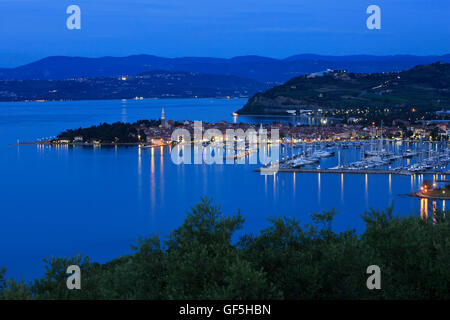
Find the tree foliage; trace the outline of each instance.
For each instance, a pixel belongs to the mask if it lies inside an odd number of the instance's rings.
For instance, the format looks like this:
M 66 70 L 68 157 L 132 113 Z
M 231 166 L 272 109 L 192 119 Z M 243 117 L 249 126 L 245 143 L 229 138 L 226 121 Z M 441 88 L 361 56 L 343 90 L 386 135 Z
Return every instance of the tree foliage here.
M 188 212 L 184 223 L 170 234 L 164 241 L 156 236 L 138 239 L 132 247 L 133 253 L 103 264 L 93 263 L 86 257 L 79 255 L 69 258 L 52 258 L 44 260 L 47 267 L 43 277 L 29 283 L 13 279 L 5 280 L 5 269 L 0 269 L 0 298 L 7 299 L 446 299 L 450 298 L 450 226 L 448 213 L 439 211 L 424 221 L 415 216 L 399 217 L 394 215 L 391 207 L 384 211 L 370 210 L 362 215 L 366 228 L 360 236 L 353 229 L 338 233 L 332 230 L 333 217 L 337 214 L 334 210 L 312 214 L 312 223 L 304 225 L 294 219 L 281 217 L 269 220 L 269 226 L 256 234 L 243 234 L 236 242 L 236 232 L 243 227 L 244 220 L 240 213 L 230 216 L 223 215 L 220 207 L 213 204 L 211 200 L 205 198 Z M 81 267 L 82 290 L 68 290 L 66 286 L 66 268 L 73 263 Z M 381 270 L 381 290 L 370 290 L 365 286 L 368 275 L 365 271 L 369 265 L 378 265 Z
M 77 137 L 82 137 L 85 142 L 97 140 L 104 143 L 112 143 L 116 142 L 125 143 L 135 143 L 141 141 L 145 141 L 145 132 L 140 132 L 135 128 L 135 124 L 117 122 L 112 124 L 103 123 L 97 126 L 92 126 L 88 128 L 81 128 L 73 130 L 71 129 L 65 131 L 58 135 L 58 139 L 64 139 L 72 141 Z

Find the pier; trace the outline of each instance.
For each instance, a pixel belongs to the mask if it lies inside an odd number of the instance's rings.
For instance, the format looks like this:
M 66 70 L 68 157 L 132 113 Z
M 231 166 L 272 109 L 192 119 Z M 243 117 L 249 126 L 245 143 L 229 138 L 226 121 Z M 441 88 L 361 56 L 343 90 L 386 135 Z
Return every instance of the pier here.
M 317 173 L 332 174 L 373 174 L 390 175 L 388 174 L 397 175 L 403 175 L 407 176 L 425 174 L 429 174 L 450 175 L 450 171 L 443 172 L 434 170 L 426 171 L 419 171 L 413 172 L 405 170 L 398 170 L 378 169 L 380 170 L 372 169 L 348 169 L 340 168 L 336 169 L 316 168 L 280 168 L 277 170 L 273 170 L 274 172 L 297 173 L 312 173 L 319 174 Z M 256 172 L 260 172 L 263 168 L 259 168 L 254 170 Z

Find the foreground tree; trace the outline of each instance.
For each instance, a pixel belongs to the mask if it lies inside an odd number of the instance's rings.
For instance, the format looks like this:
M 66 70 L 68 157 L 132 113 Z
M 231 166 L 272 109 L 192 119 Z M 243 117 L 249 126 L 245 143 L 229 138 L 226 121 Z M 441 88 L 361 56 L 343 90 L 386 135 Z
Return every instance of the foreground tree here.
M 257 235 L 245 234 L 235 242 L 236 232 L 243 227 L 244 220 L 239 212 L 232 216 L 224 216 L 220 208 L 205 198 L 188 212 L 183 224 L 162 241 L 157 237 L 139 238 L 132 247 L 133 253 L 103 264 L 91 263 L 89 259 L 80 255 L 69 258 L 53 258 L 45 260 L 46 270 L 44 277 L 29 283 L 13 279 L 5 280 L 5 269 L 0 268 L 0 298 L 7 299 L 450 299 L 450 232 L 449 213 L 437 210 L 433 216 L 425 221 L 415 216 L 396 217 L 391 207 L 384 211 L 372 210 L 361 215 L 367 227 L 361 235 L 351 230 L 339 233 L 332 231 L 332 223 L 335 211 L 312 214 L 312 223 L 302 226 L 299 221 L 289 218 L 269 219 L 270 225 Z M 66 284 L 67 277 L 66 270 L 69 265 L 80 265 L 82 277 L 82 290 L 68 290 Z M 381 271 L 381 290 L 369 290 L 365 284 L 369 275 L 365 272 L 370 265 L 378 265 Z

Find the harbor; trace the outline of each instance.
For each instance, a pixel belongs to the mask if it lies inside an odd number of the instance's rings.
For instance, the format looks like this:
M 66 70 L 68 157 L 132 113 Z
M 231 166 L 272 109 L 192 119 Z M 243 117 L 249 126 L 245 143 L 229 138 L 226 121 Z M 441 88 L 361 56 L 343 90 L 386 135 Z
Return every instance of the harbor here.
M 280 161 L 272 163 L 265 167 L 254 170 L 257 171 L 268 171 L 272 169 L 278 172 L 352 174 L 381 174 L 410 175 L 431 174 L 446 175 L 450 174 L 448 166 L 450 162 L 450 153 L 446 141 L 433 142 L 429 141 L 418 141 L 386 140 L 382 136 L 378 139 L 328 142 L 324 141 L 283 144 Z

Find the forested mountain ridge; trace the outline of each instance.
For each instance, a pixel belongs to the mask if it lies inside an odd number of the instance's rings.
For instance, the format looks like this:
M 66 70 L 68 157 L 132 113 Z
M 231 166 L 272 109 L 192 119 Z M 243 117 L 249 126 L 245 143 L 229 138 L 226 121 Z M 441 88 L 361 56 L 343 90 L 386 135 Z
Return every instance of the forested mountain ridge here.
M 106 57 L 96 58 L 57 56 L 49 57 L 18 67 L 0 69 L 0 79 L 19 80 L 59 80 L 81 78 L 117 77 L 124 75 L 134 75 L 145 72 L 159 70 L 193 72 L 213 74 L 230 75 L 245 78 L 249 78 L 261 82 L 279 84 L 297 76 L 330 69 L 345 69 L 352 72 L 365 73 L 399 71 L 406 70 L 420 64 L 428 64 L 438 61 L 450 63 L 450 55 L 430 56 L 397 55 L 385 56 L 356 55 L 344 56 L 326 56 L 311 54 L 301 54 L 282 59 L 278 59 L 256 56 L 244 56 L 229 58 L 191 57 L 167 58 L 150 55 L 137 55 L 125 57 Z
M 439 62 L 427 65 L 420 65 L 406 71 L 385 73 L 352 73 L 341 70 L 330 71 L 320 74 L 296 77 L 279 86 L 274 87 L 263 93 L 256 93 L 238 113 L 241 114 L 287 114 L 287 110 L 312 109 L 382 109 L 388 112 L 417 112 L 434 111 L 450 108 L 450 64 Z

